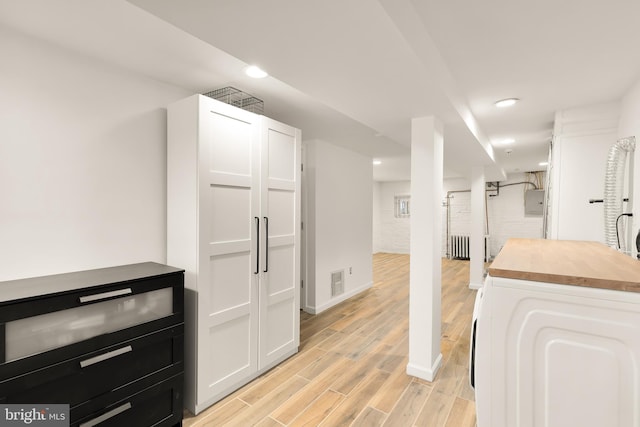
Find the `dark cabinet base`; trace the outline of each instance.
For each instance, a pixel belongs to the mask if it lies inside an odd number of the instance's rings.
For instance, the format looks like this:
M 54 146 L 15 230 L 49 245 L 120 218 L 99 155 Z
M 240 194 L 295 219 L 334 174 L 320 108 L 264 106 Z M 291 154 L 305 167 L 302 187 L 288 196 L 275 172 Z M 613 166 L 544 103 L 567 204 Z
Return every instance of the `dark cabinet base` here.
M 49 283 L 46 277 L 0 283 L 0 288 L 15 289 L 22 298 L 0 300 L 0 403 L 19 403 L 23 404 L 54 403 L 68 404 L 70 408 L 70 425 L 79 427 L 104 426 L 166 427 L 182 425 L 183 406 L 184 336 L 184 285 L 183 270 L 154 263 L 144 263 L 118 267 L 52 276 Z M 91 305 L 111 300 L 127 309 L 139 310 L 143 315 L 147 307 L 143 298 L 136 299 L 131 296 L 150 292 L 160 288 L 171 304 L 163 316 L 151 321 L 143 320 L 130 326 L 14 360 L 5 361 L 6 353 L 5 331 L 8 323 L 25 319 L 29 322 L 41 315 L 82 307 L 82 313 L 94 311 Z M 88 319 L 73 317 L 73 324 L 62 324 L 62 329 L 76 330 L 86 324 L 110 320 L 98 311 L 98 315 L 89 315 Z M 87 294 L 99 296 L 93 300 Z M 44 288 L 49 293 L 39 294 Z
M 145 426 L 173 426 L 181 423 L 183 402 L 182 391 L 183 376 L 180 374 L 134 394 L 112 402 L 113 396 L 105 396 L 104 400 L 110 401 L 108 405 L 101 399 L 97 399 L 89 404 L 82 406 L 95 407 L 100 407 L 100 410 L 79 418 L 72 408 L 71 415 L 72 421 L 70 426 L 89 427 L 99 423 L 100 427 Z

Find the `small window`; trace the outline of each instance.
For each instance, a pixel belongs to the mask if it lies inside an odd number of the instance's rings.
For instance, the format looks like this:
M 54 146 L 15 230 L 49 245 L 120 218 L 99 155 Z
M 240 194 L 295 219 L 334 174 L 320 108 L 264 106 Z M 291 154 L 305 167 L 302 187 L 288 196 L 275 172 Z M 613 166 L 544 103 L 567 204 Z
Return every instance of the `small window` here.
M 402 195 L 400 196 L 395 196 L 395 218 L 410 218 L 410 195 Z

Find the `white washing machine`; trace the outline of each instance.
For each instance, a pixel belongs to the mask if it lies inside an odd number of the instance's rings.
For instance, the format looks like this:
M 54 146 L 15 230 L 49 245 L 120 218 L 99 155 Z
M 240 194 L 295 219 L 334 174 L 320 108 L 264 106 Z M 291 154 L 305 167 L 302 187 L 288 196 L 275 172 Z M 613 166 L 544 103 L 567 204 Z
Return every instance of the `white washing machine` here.
M 640 427 L 640 293 L 488 276 L 484 286 L 477 294 L 473 318 L 470 358 L 470 379 L 476 393 L 477 427 Z
M 469 381 L 471 388 L 475 390 L 475 362 L 476 340 L 476 334 L 478 319 L 480 315 L 483 292 L 483 288 L 478 289 L 476 294 L 472 319 L 470 342 L 469 361 Z

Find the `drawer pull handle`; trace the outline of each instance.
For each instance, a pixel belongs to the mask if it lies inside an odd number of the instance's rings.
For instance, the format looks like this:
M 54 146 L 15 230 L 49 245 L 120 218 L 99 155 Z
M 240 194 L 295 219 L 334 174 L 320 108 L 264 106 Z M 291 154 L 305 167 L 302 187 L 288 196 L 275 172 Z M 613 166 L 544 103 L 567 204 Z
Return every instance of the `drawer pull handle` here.
M 133 346 L 129 345 L 103 354 L 81 361 L 80 363 L 81 369 L 89 366 L 109 359 L 132 351 L 132 347 Z
M 131 409 L 132 406 L 130 402 L 124 404 L 95 418 L 88 421 L 79 425 L 79 427 L 92 427 L 98 424 L 119 414 Z
M 99 300 L 118 296 L 127 295 L 132 293 L 132 289 L 130 288 L 123 289 L 86 296 L 79 297 L 80 303 L 85 303 Z

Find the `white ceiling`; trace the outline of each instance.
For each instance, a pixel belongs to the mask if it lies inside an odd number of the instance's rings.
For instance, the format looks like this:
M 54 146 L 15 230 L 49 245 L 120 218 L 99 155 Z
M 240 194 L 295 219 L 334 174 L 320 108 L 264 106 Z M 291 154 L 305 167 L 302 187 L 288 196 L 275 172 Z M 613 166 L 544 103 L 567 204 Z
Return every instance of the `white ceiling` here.
M 91 0 L 0 0 L 0 24 L 89 56 L 198 93 L 231 85 L 265 100 L 265 114 L 303 129 L 303 139 L 324 139 L 384 161 L 373 169 L 376 180 L 408 179 L 411 118 L 432 115 L 442 119 L 445 129 L 445 168 L 448 176 L 467 176 L 472 166 L 485 165 L 488 179 L 500 179 L 502 172 L 539 170 L 538 162 L 546 160 L 555 110 L 619 100 L 640 74 L 636 20 L 640 13 L 640 2 L 625 0 L 539 0 L 535 2 L 436 0 L 326 0 L 319 2 L 292 0 Z M 271 73 L 267 79 L 254 80 L 242 75 L 244 65 L 255 62 Z M 495 109 L 493 101 L 514 96 L 522 101 L 510 109 Z M 500 140 L 514 138 L 511 155 L 506 155 Z

